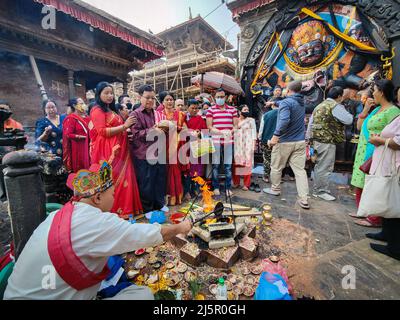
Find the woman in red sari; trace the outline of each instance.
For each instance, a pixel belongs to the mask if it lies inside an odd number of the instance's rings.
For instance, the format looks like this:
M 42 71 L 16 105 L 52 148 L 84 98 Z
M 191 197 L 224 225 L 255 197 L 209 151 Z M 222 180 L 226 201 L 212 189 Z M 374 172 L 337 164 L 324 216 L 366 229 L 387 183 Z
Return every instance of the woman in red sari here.
M 189 165 L 184 165 L 179 162 L 178 152 L 179 148 L 182 144 L 178 140 L 174 141 L 170 144 L 170 140 L 168 135 L 167 140 L 167 196 L 169 196 L 168 205 L 173 206 L 181 204 L 183 196 L 182 173 L 189 170 Z M 161 104 L 157 110 L 156 122 L 163 120 L 173 121 L 177 129 L 178 137 L 183 128 L 187 128 L 186 123 L 185 115 L 183 112 L 175 110 L 174 97 L 169 92 L 161 92 L 159 96 Z M 171 159 L 174 159 L 173 163 L 169 163 Z
M 89 169 L 90 165 L 89 146 L 89 130 L 88 125 L 90 120 L 86 113 L 84 101 L 80 98 L 78 99 L 71 99 L 69 103 L 72 109 L 73 113 L 67 116 L 63 123 L 63 161 L 68 172 L 77 172 L 83 169 Z
M 135 122 L 135 118 L 130 117 L 124 122 L 120 116 L 116 112 L 114 95 L 112 86 L 106 82 L 102 82 L 97 85 L 96 92 L 96 106 L 91 109 L 91 121 L 93 125 L 93 129 L 91 133 L 91 157 L 92 163 L 99 163 L 104 160 L 108 161 L 112 165 L 113 171 L 113 180 L 115 187 L 115 197 L 112 212 L 117 214 L 124 219 L 128 219 L 130 215 L 136 215 L 142 213 L 142 208 L 134 168 L 132 163 L 129 149 L 127 129 L 131 128 Z

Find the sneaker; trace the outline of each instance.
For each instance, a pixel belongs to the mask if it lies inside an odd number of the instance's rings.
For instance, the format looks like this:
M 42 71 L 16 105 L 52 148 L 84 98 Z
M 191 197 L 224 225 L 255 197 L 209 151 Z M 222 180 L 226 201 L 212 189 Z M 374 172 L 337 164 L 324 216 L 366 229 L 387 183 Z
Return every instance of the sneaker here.
M 227 190 L 226 193 L 226 195 L 231 197 L 232 195 L 233 197 L 233 192 L 231 190 Z
M 327 201 L 335 201 L 336 199 L 335 197 L 327 193 L 322 193 L 320 194 L 313 194 L 313 196 L 321 199 Z
M 262 190 L 264 191 L 263 192 L 268 194 L 276 196 L 280 196 L 282 194 L 280 193 L 282 192 L 273 190 L 270 188 L 266 188 Z
M 257 193 L 261 193 L 261 189 L 259 185 L 257 183 L 255 186 L 255 190 L 253 190 Z
M 252 182 L 249 188 L 250 191 L 255 191 L 255 183 Z
M 219 189 L 215 189 L 213 192 L 215 196 L 220 196 L 220 190 Z

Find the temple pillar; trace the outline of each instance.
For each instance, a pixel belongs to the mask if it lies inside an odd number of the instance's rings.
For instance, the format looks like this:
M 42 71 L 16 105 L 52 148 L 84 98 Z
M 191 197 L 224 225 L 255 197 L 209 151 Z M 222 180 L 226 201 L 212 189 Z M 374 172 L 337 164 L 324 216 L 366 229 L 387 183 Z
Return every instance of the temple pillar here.
M 11 221 L 13 238 L 15 251 L 15 257 L 17 260 L 24 247 L 36 228 L 46 219 L 46 201 L 43 180 L 41 174 L 42 169 L 39 165 L 40 158 L 36 152 L 30 151 L 15 151 L 5 155 L 3 159 L 3 165 L 7 167 L 3 170 L 5 178 L 4 179 L 9 205 L 8 209 Z

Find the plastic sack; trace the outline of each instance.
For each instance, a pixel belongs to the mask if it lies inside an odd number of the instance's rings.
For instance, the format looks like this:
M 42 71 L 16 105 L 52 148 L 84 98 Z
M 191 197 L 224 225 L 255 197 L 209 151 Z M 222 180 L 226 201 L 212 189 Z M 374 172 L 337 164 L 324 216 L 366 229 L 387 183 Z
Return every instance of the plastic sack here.
M 255 293 L 254 300 L 293 300 L 289 293 L 288 285 L 287 284 L 283 277 L 278 274 L 274 274 L 267 272 L 263 272 L 260 278 L 260 281 Z
M 284 280 L 286 283 L 288 287 L 289 293 L 293 293 L 292 287 L 291 286 L 287 275 L 286 270 L 278 261 L 278 263 L 274 263 L 272 262 L 268 259 L 264 259 L 262 262 L 263 268 L 263 272 L 268 272 L 268 273 L 280 275 Z
M 207 138 L 206 139 L 202 139 L 194 141 L 190 143 L 190 147 L 191 153 L 194 158 L 198 158 L 210 153 L 214 153 L 216 150 L 212 140 L 213 139 Z
M 166 212 L 160 211 L 153 211 L 150 220 L 150 224 L 159 223 L 157 224 L 162 224 L 166 222 L 167 220 L 165 213 Z

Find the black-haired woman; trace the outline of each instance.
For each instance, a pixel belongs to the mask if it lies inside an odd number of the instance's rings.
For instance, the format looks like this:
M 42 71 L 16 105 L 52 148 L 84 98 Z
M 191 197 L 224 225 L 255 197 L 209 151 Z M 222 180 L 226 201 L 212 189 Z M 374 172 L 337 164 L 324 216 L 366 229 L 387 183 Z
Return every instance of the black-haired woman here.
M 36 145 L 40 151 L 45 152 L 47 151 L 55 155 L 62 157 L 62 124 L 66 116 L 60 116 L 58 112 L 56 103 L 52 100 L 47 100 L 43 102 L 43 108 L 46 115 L 44 118 L 39 119 L 36 123 L 35 137 L 36 139 Z
M 363 110 L 358 119 L 357 126 L 361 132 L 354 165 L 351 184 L 356 188 L 356 203 L 358 208 L 365 182 L 365 173 L 360 168 L 364 163 L 372 157 L 375 149 L 375 146 L 368 141 L 372 135 L 377 135 L 381 134 L 382 130 L 398 116 L 400 115 L 400 110 L 394 103 L 394 86 L 392 82 L 388 80 L 378 80 L 374 86 L 373 99 L 369 98 L 366 102 Z M 381 218 L 377 217 L 370 217 L 366 219 L 360 219 L 356 221 L 356 224 L 368 227 L 381 227 Z M 370 112 L 373 106 L 378 106 L 371 112 Z
M 91 133 L 91 159 L 92 163 L 99 163 L 104 160 L 108 161 L 112 165 L 113 173 L 113 179 L 115 187 L 114 204 L 112 210 L 113 213 L 117 213 L 122 219 L 128 219 L 130 215 L 136 215 L 142 213 L 142 206 L 140 200 L 136 177 L 130 154 L 129 147 L 127 129 L 131 128 L 135 123 L 135 117 L 130 117 L 124 122 L 122 118 L 118 115 L 115 105 L 115 98 L 112 86 L 106 82 L 102 82 L 97 85 L 96 92 L 96 104 L 91 111 L 91 121 L 93 125 L 93 129 Z

